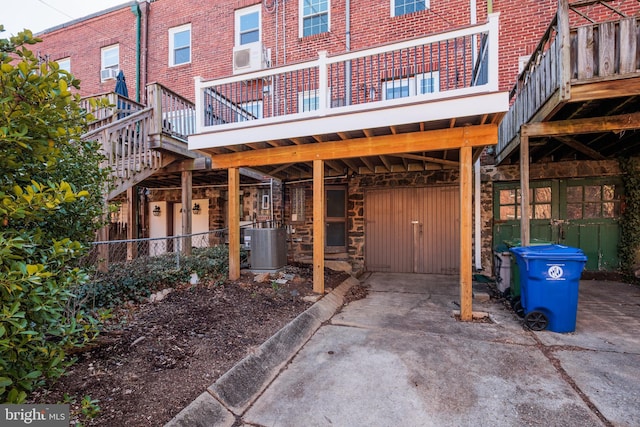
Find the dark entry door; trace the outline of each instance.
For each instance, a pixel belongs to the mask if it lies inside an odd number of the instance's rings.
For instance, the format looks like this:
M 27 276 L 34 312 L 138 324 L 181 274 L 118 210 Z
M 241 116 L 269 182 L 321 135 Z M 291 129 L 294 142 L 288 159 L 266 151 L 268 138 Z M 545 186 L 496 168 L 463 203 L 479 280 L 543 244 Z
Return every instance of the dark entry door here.
M 326 200 L 325 217 L 326 230 L 325 237 L 325 252 L 330 253 L 337 253 L 346 252 L 347 240 L 347 229 L 346 225 L 347 217 L 347 191 L 345 186 L 326 186 L 325 191 Z

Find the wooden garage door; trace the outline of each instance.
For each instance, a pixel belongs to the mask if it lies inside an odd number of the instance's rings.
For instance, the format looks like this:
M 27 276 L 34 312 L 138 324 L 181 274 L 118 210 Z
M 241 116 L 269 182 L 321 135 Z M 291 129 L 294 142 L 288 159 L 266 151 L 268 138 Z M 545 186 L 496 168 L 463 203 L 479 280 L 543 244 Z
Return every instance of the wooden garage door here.
M 459 221 L 460 215 L 458 186 L 440 187 L 378 189 L 367 191 L 365 198 L 365 264 L 368 271 L 407 272 L 441 274 L 458 274 L 460 257 L 459 242 Z

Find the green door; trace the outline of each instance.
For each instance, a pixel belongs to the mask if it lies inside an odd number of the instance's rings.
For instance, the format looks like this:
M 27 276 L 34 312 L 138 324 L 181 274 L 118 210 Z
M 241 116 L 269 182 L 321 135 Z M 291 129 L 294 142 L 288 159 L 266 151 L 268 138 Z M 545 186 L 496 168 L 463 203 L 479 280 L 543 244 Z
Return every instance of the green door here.
M 521 205 L 519 183 L 495 183 L 494 188 L 494 214 L 493 237 L 494 247 L 506 241 L 510 241 L 520 237 L 520 227 Z M 557 182 L 551 181 L 538 181 L 530 183 L 530 193 L 531 207 L 530 211 L 531 239 L 551 242 L 555 242 L 557 238 L 554 227 L 552 227 L 552 218 L 557 216 L 557 208 L 552 204 L 553 194 L 557 192 Z
M 559 225 L 559 242 L 566 245 L 581 248 L 587 257 L 586 269 L 593 271 L 613 271 L 619 268 L 618 250 L 619 234 L 619 223 L 621 204 L 621 194 L 622 186 L 620 182 L 610 178 L 604 179 L 593 179 L 561 181 L 560 190 L 560 217 L 562 221 Z
M 583 249 L 588 259 L 585 269 L 592 271 L 616 271 L 619 267 L 618 251 L 620 206 L 622 190 L 621 181 L 613 177 L 586 179 L 531 181 L 530 195 L 531 205 L 530 211 L 531 239 L 558 243 Z M 493 204 L 494 212 L 493 237 L 494 247 L 506 241 L 512 240 L 520 237 L 520 197 L 519 182 L 495 183 Z

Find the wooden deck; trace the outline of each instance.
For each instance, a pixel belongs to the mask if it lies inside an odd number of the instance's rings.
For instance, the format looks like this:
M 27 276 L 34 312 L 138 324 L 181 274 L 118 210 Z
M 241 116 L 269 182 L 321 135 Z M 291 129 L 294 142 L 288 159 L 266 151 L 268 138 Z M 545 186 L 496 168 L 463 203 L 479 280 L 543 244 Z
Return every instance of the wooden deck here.
M 114 93 L 103 94 L 82 100 L 85 109 L 93 115 L 94 119 L 89 125 L 89 130 L 82 138 L 99 141 L 105 157 L 103 167 L 110 169 L 113 181 L 106 200 L 111 200 L 133 186 L 142 183 L 161 171 L 174 161 L 201 159 L 204 157 L 187 149 L 187 137 L 195 131 L 195 107 L 191 102 L 161 85 L 153 83 L 147 86 L 148 106 Z M 165 182 L 175 185 L 180 179 L 179 174 L 181 167 L 166 173 L 175 175 L 172 181 L 165 176 Z M 91 98 L 107 98 L 108 106 L 91 102 Z M 203 162 L 191 163 L 186 168 L 202 167 L 207 166 Z
M 539 160 L 554 161 L 566 159 L 592 159 L 599 160 L 637 153 L 640 148 L 630 132 L 626 135 L 614 135 L 611 131 L 636 130 L 639 122 L 634 114 L 640 110 L 640 52 L 637 39 L 640 35 L 640 16 L 622 17 L 617 21 L 600 22 L 574 28 L 569 28 L 570 10 L 562 0 L 558 11 L 510 94 L 510 109 L 500 125 L 499 142 L 496 151 L 497 163 L 517 162 L 522 126 L 530 126 L 536 123 L 549 123 L 543 128 L 541 124 L 529 135 L 539 139 L 531 147 L 530 157 L 534 162 Z M 562 126 L 565 130 L 552 129 L 550 123 L 556 128 Z M 596 122 L 602 125 L 593 126 Z

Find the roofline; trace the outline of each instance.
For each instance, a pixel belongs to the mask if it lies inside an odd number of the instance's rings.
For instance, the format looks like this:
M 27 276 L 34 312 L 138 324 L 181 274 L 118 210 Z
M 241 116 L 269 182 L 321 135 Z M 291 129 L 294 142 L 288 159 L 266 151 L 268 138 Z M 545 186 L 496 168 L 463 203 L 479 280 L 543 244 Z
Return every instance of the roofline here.
M 118 5 L 87 15 L 83 17 L 72 20 L 43 30 L 33 35 L 38 36 L 46 34 L 75 25 L 84 21 L 104 15 L 122 9 L 126 7 L 130 7 L 138 3 L 140 3 L 136 0 L 131 1 Z M 141 0 L 140 2 L 144 2 L 148 0 Z

